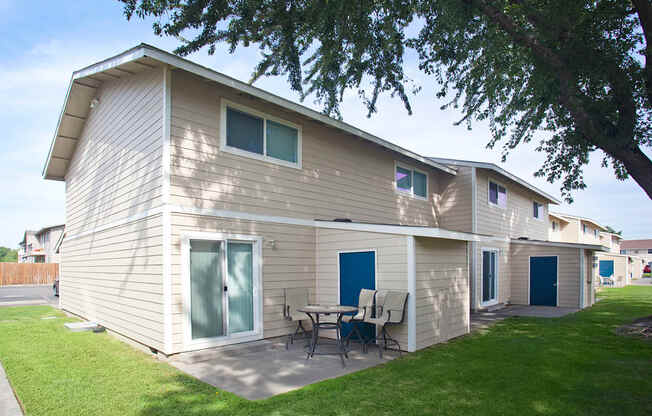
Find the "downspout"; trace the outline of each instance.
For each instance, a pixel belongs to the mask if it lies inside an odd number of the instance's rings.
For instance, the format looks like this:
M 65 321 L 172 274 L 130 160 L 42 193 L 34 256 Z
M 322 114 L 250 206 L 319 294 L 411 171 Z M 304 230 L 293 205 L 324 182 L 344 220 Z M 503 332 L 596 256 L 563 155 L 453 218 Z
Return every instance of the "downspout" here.
M 585 307 L 585 301 L 584 303 L 585 295 L 584 297 L 585 287 L 585 282 L 586 278 L 585 273 L 585 268 L 586 260 L 585 255 L 585 251 L 583 248 L 579 250 L 580 264 L 580 291 L 579 308 L 582 309 Z
M 471 244 L 471 262 L 469 270 L 470 290 L 471 305 L 470 306 L 472 311 L 477 311 L 477 305 L 476 285 L 477 275 L 477 242 L 473 241 Z M 471 232 L 475 234 L 477 231 L 477 176 L 476 167 L 471 167 L 471 180 L 472 184 L 471 195 L 472 199 L 471 200 Z

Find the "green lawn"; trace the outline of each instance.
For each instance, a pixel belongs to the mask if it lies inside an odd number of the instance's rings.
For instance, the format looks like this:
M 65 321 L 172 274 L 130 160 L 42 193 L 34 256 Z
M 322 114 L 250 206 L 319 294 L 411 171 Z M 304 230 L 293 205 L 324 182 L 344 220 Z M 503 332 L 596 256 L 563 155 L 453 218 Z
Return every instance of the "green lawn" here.
M 652 314 L 652 286 L 608 290 L 599 295 L 605 299 L 588 310 L 557 320 L 514 318 L 499 324 L 484 333 L 466 337 L 412 354 L 379 367 L 309 386 L 300 390 L 261 401 L 247 401 L 191 378 L 105 334 L 71 333 L 63 329 L 63 322 L 72 320 L 48 307 L 0 308 L 0 360 L 29 415 L 249 415 L 497 415 L 652 415 L 652 343 L 614 335 L 614 328 L 635 318 Z M 57 319 L 41 320 L 45 316 L 57 316 Z

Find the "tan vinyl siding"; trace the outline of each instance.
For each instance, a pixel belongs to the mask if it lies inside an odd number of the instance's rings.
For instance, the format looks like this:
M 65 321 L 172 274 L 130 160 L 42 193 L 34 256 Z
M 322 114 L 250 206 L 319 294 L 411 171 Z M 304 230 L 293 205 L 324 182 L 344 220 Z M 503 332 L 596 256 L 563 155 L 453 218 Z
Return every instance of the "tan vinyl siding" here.
M 527 305 L 529 301 L 529 278 L 530 256 L 558 256 L 558 294 L 557 299 L 559 307 L 579 307 L 579 298 L 580 284 L 584 280 L 580 273 L 580 260 L 579 249 L 574 248 L 558 247 L 524 244 L 512 244 L 510 252 L 511 278 L 511 303 Z
M 466 242 L 427 238 L 415 238 L 416 282 L 416 348 L 420 349 L 467 333 L 470 318 L 469 309 L 468 265 L 467 258 Z
M 600 238 L 599 230 L 597 237 L 595 234 L 596 226 L 590 222 L 580 221 L 579 230 L 579 238 L 578 243 L 598 245 L 602 245 Z M 586 225 L 586 233 L 583 232 L 582 225 Z
M 338 256 L 340 251 L 361 251 L 376 250 L 376 290 L 385 289 L 407 291 L 407 241 L 405 236 L 355 231 L 321 229 L 317 229 L 316 254 L 317 267 L 316 272 L 316 303 L 339 303 L 339 283 Z M 407 350 L 407 312 L 403 324 L 398 327 L 392 327 L 389 331 L 400 343 L 402 349 Z
M 97 92 L 98 104 L 90 111 L 66 176 L 66 232 L 71 235 L 130 217 L 161 205 L 161 188 L 163 87 L 161 69 L 153 70 L 103 83 Z
M 548 236 L 548 204 L 531 191 L 509 180 L 484 169 L 477 169 L 477 233 L 498 236 L 505 236 L 514 238 L 525 237 L 538 240 L 546 240 Z M 488 203 L 489 191 L 489 180 L 504 186 L 507 191 L 507 207 L 503 208 Z M 533 201 L 541 202 L 544 207 L 541 220 L 533 217 Z
M 287 322 L 283 316 L 284 295 L 283 288 L 304 287 L 314 293 L 315 283 L 315 228 L 308 227 L 202 216 L 186 214 L 172 214 L 172 255 L 171 259 L 172 271 L 172 330 L 173 352 L 183 351 L 184 327 L 181 252 L 180 240 L 183 233 L 204 232 L 240 234 L 259 236 L 263 238 L 262 280 L 263 284 L 263 336 L 266 338 L 284 335 L 294 330 L 296 323 Z M 275 240 L 275 249 L 269 242 Z
M 441 194 L 440 201 L 438 205 L 438 214 L 441 227 L 447 229 L 466 232 L 472 232 L 472 168 L 468 167 L 458 167 L 457 175 L 442 178 L 441 185 Z
M 60 301 L 63 309 L 100 324 L 125 336 L 152 347 L 162 349 L 164 340 L 163 323 L 162 250 L 162 231 L 161 216 L 157 215 L 111 228 L 74 239 L 65 239 L 61 248 L 62 255 L 60 289 L 61 296 Z
M 190 75 L 175 71 L 172 78 L 171 175 L 171 203 L 178 205 L 308 219 L 350 218 L 359 221 L 427 225 L 438 225 L 433 201 L 438 198 L 440 176 L 445 174 L 425 166 L 418 166 L 403 159 L 408 164 L 428 173 L 430 198 L 426 201 L 399 194 L 394 189 L 394 163 L 398 155 L 369 143 L 287 112 L 275 106 L 242 96 L 227 88 L 204 82 Z M 221 102 L 223 98 L 302 126 L 302 170 L 220 151 L 220 132 Z
M 498 285 L 497 289 L 498 295 L 495 303 L 500 304 L 506 304 L 511 302 L 511 275 L 509 247 L 509 243 L 504 243 L 494 242 L 492 243 L 479 243 L 477 244 L 475 277 L 476 281 L 475 287 L 476 289 L 475 309 L 484 308 L 491 305 L 482 305 L 483 287 L 483 265 L 482 252 L 486 250 L 498 250 L 498 256 L 497 275 Z

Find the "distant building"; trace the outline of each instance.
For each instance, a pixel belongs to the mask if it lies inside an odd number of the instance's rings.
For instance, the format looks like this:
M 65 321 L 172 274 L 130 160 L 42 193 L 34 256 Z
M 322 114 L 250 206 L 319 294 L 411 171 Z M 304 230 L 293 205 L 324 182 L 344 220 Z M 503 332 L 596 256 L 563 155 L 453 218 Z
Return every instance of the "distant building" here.
M 62 224 L 53 226 L 45 227 L 37 231 L 30 230 L 26 230 L 23 239 L 19 244 L 18 257 L 18 263 L 59 263 L 58 244 L 62 238 L 65 225 Z
M 643 258 L 646 264 L 652 264 L 652 239 L 641 239 L 639 240 L 622 240 L 620 246 L 620 250 L 621 254 L 625 254 L 638 256 Z

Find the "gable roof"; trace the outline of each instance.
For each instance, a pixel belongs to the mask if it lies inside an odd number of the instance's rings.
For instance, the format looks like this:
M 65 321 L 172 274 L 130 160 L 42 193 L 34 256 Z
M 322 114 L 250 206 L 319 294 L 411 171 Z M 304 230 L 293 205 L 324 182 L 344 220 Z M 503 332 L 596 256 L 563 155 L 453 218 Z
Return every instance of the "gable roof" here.
M 559 213 L 551 213 L 557 216 L 560 216 L 565 218 L 578 220 L 587 222 L 592 224 L 596 226 L 600 231 L 607 232 L 607 228 L 603 226 L 597 222 L 589 218 L 574 215 Z
M 96 94 L 97 89 L 103 81 L 116 79 L 165 65 L 183 70 L 294 112 L 314 121 L 358 137 L 452 175 L 456 175 L 456 170 L 373 135 L 344 122 L 334 119 L 314 110 L 195 63 L 147 44 L 141 44 L 114 56 L 74 72 L 72 76 L 42 173 L 44 179 L 63 180 L 88 114 L 91 103 Z
M 513 181 L 548 200 L 548 201 L 558 205 L 562 202 L 556 198 L 522 179 L 500 167 L 492 163 L 443 158 L 429 157 L 432 161 L 446 165 L 455 166 L 474 167 L 484 169 L 491 170 Z
M 652 248 L 652 239 L 639 239 L 637 240 L 622 240 L 621 243 L 621 249 L 645 249 Z
M 569 223 L 569 220 L 560 215 L 550 212 L 548 214 L 549 216 L 564 222 L 567 223 Z

